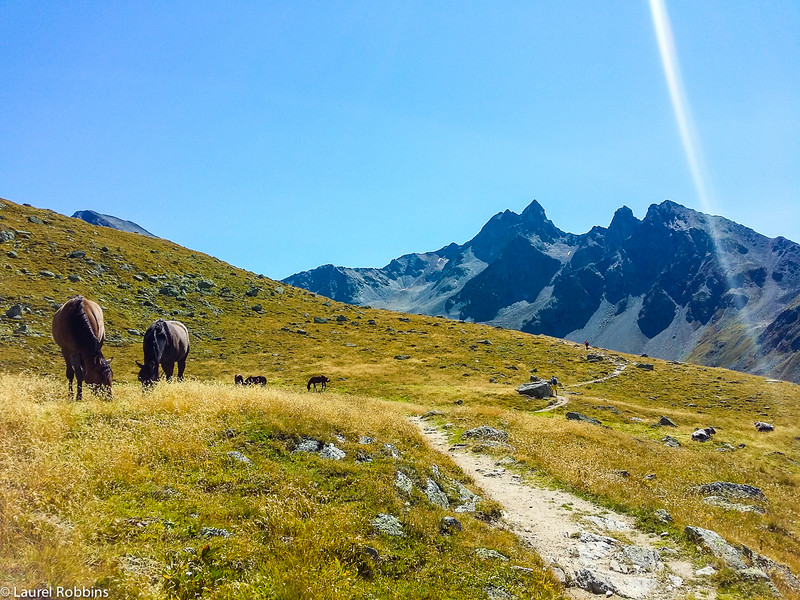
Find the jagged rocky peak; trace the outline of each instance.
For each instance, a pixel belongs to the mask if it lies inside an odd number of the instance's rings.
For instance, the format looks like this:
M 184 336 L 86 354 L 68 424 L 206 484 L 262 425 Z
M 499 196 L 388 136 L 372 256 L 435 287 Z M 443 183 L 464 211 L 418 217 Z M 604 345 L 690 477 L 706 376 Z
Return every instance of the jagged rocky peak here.
M 524 237 L 530 239 L 536 239 L 545 243 L 552 243 L 565 235 L 546 216 L 544 208 L 534 199 L 520 214 L 508 210 L 498 213 L 487 222 L 478 234 L 464 246 L 471 248 L 475 257 L 487 263 L 496 259 L 509 243 L 517 237 Z
M 632 211 L 629 207 L 623 205 L 622 207 L 616 210 L 608 229 L 608 237 L 620 242 L 634 234 L 640 225 L 641 221 L 635 217 Z
M 644 221 L 661 223 L 668 227 L 676 228 L 680 229 L 690 227 L 702 228 L 706 227 L 708 223 L 709 215 L 696 211 L 669 200 L 665 200 L 659 204 L 653 204 L 649 207 L 646 215 Z
M 547 218 L 545 210 L 538 201 L 534 199 L 522 212 L 520 215 L 520 221 L 533 228 L 538 228 L 544 226 L 554 227 L 553 226 L 552 222 Z
M 547 217 L 544 208 L 534 199 L 525 210 L 521 213 L 520 218 L 527 230 L 523 233 L 530 234 L 535 234 L 545 240 L 550 242 L 559 237 L 562 233 Z

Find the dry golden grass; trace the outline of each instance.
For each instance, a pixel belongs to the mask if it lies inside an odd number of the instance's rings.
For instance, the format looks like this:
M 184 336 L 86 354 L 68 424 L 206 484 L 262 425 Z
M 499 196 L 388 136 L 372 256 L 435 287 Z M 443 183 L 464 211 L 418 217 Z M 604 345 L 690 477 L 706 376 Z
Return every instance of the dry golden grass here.
M 293 393 L 275 389 L 192 382 L 159 386 L 144 396 L 137 385 L 117 385 L 114 402 L 91 399 L 81 403 L 65 401 L 62 382 L 23 375 L 1 375 L 0 392 L 5 404 L 0 421 L 0 571 L 5 585 L 28 589 L 40 584 L 102 588 L 124 597 L 191 596 L 205 585 L 204 597 L 325 598 L 379 597 L 484 598 L 488 587 L 502 587 L 522 598 L 560 598 L 559 586 L 543 572 L 540 560 L 511 536 L 471 516 L 460 515 L 465 531 L 455 535 L 441 534 L 438 521 L 447 513 L 426 501 L 418 489 L 408 497 L 394 486 L 395 473 L 401 469 L 422 486 L 436 464 L 445 481 L 473 484 L 450 461 L 428 449 L 405 418 L 414 407 L 355 395 Z M 314 454 L 291 452 L 306 436 L 335 444 L 349 455 L 342 461 L 326 460 Z M 395 538 L 377 533 L 369 523 L 380 513 L 394 514 L 402 521 L 407 537 Z M 478 547 L 494 548 L 511 558 L 511 562 L 487 561 L 474 555 Z M 223 528 L 234 535 L 227 538 L 203 538 L 203 527 Z M 240 451 L 254 462 L 245 466 L 227 457 L 230 451 Z M 392 443 L 403 455 L 393 459 L 383 445 Z M 366 546 L 375 548 L 382 558 L 376 562 L 367 555 Z M 533 568 L 530 573 L 511 569 L 512 564 Z M 372 444 L 359 443 L 362 435 L 374 438 Z M 356 462 L 368 454 L 372 462 Z

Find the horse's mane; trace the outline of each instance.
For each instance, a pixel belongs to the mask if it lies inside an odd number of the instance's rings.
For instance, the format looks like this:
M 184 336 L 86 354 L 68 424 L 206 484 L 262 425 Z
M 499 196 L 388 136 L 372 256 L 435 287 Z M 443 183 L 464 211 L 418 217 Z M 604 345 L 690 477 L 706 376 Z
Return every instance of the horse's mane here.
M 158 362 L 159 356 L 159 351 L 158 340 L 159 334 L 166 334 L 167 340 L 169 339 L 166 322 L 162 319 L 157 319 L 146 333 L 152 332 L 150 336 L 145 336 L 144 342 L 148 345 L 145 352 L 145 364 L 150 360 Z M 147 349 L 151 352 L 148 357 Z
M 84 309 L 83 303 L 84 297 L 79 295 L 75 298 L 76 302 L 76 309 L 73 311 L 69 320 L 73 335 L 78 345 L 95 354 L 101 354 L 102 343 L 97 337 L 93 330 L 87 314 Z

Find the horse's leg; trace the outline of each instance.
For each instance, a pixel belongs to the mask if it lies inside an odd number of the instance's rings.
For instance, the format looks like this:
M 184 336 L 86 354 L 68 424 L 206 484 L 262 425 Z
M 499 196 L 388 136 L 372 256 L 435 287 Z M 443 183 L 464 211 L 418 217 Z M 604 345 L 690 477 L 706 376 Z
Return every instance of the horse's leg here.
M 178 381 L 182 381 L 186 363 L 186 359 L 184 358 L 183 360 L 179 360 L 177 364 L 178 364 Z
M 84 378 L 85 372 L 80 356 L 74 357 L 73 358 L 72 368 L 76 377 L 77 381 L 77 390 L 76 401 L 82 401 L 82 386 Z M 70 388 L 71 386 L 71 380 L 70 382 Z
M 72 357 L 65 351 L 67 350 L 62 349 L 62 355 L 65 361 L 66 369 L 66 376 L 68 380 L 68 387 L 69 399 L 72 400 L 73 396 L 73 388 L 74 370 L 72 364 Z
M 172 377 L 174 369 L 174 362 L 165 362 L 161 364 L 167 381 L 170 381 Z
M 73 396 L 73 380 L 75 375 L 74 370 L 71 365 L 67 362 L 66 372 L 66 376 L 68 380 L 68 387 L 69 399 L 72 400 Z

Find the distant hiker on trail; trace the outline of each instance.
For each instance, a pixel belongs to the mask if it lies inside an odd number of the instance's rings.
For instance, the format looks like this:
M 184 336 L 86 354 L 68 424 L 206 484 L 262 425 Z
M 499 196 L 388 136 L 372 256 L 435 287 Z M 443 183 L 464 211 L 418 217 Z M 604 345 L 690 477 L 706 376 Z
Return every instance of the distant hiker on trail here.
M 589 347 L 589 343 L 588 340 L 584 340 L 586 341 L 584 342 L 586 350 L 588 351 Z
M 557 397 L 557 390 L 558 382 L 555 376 L 552 376 L 550 382 L 551 387 L 553 392 L 553 396 Z

